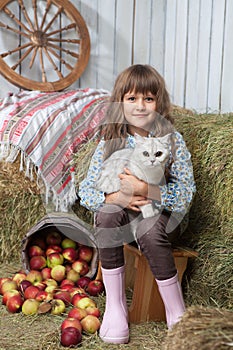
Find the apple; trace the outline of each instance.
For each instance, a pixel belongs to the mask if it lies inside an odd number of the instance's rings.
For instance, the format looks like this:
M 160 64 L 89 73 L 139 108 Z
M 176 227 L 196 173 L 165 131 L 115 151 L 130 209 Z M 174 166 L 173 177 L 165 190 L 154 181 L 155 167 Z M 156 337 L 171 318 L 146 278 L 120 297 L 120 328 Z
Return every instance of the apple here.
M 9 298 L 15 295 L 20 295 L 20 292 L 17 290 L 10 290 L 8 291 L 7 291 L 3 294 L 2 299 L 2 304 L 5 305 L 6 305 L 7 302 Z
M 55 299 L 59 299 L 64 301 L 65 305 L 68 306 L 71 302 L 71 297 L 69 292 L 65 291 L 59 291 L 55 293 L 53 298 Z
M 23 314 L 28 315 L 32 315 L 37 313 L 38 311 L 38 310 L 40 303 L 38 300 L 34 299 L 27 299 L 23 302 L 22 306 L 22 310 Z
M 36 295 L 35 299 L 39 301 L 40 302 L 44 301 L 48 301 L 53 300 L 53 294 L 49 293 L 48 292 L 44 290 L 40 290 Z
M 64 258 L 62 254 L 60 253 L 53 253 L 47 256 L 47 266 L 51 268 L 52 268 L 57 265 L 62 265 L 64 261 Z
M 61 330 L 62 332 L 65 328 L 69 327 L 73 327 L 77 328 L 80 332 L 82 332 L 82 328 L 81 324 L 79 320 L 75 318 L 71 318 L 67 317 L 66 320 L 65 318 L 61 324 Z
M 39 288 L 33 285 L 25 289 L 24 294 L 24 298 L 27 299 L 35 299 L 38 292 L 40 291 Z
M 69 292 L 69 295 L 73 290 L 74 288 L 75 287 L 69 284 L 64 284 L 66 285 L 60 286 L 60 290 L 63 291 Z
M 77 252 L 74 248 L 70 247 L 69 248 L 65 248 L 62 253 L 65 260 L 70 262 L 74 262 L 77 258 Z
M 99 319 L 100 315 L 100 311 L 98 307 L 88 307 L 85 309 L 88 315 L 92 315 L 98 317 Z
M 91 296 L 97 296 L 103 292 L 104 290 L 104 285 L 102 281 L 97 279 L 95 280 L 90 281 L 90 282 L 87 287 L 86 290 Z
M 69 270 L 66 274 L 66 278 L 72 281 L 73 282 L 77 282 L 79 280 L 80 276 L 80 274 L 76 271 L 73 269 Z
M 65 265 L 66 269 L 66 273 L 67 273 L 72 269 L 72 265 L 69 263 L 67 261 Z
M 51 268 L 47 267 L 46 267 L 41 270 L 42 278 L 43 280 L 50 279 L 51 277 Z
M 6 307 L 9 312 L 14 313 L 19 312 L 22 306 L 24 300 L 23 299 L 20 294 L 12 296 L 7 300 L 6 305 Z
M 77 293 L 73 295 L 71 301 L 71 303 L 72 305 L 77 307 L 78 306 L 78 302 L 81 301 L 79 300 L 88 296 L 84 293 Z
M 92 258 L 93 254 L 93 249 L 91 247 L 84 245 L 80 247 L 78 252 L 79 254 L 79 258 L 87 262 L 90 262 Z
M 26 273 L 20 272 L 19 272 L 15 274 L 12 279 L 14 281 L 17 283 L 17 286 L 20 286 L 21 281 L 25 279 L 26 277 Z
M 60 284 L 61 289 L 64 285 L 76 286 L 75 285 L 75 284 L 72 280 L 65 278 L 67 279 L 63 279 Z
M 64 249 L 68 248 L 72 248 L 76 249 L 77 245 L 77 243 L 71 239 L 67 238 L 64 238 L 61 243 L 62 248 Z
M 65 266 L 61 265 L 57 265 L 53 267 L 52 266 L 51 275 L 51 276 L 55 281 L 60 282 L 65 278 L 65 274 L 66 270 L 65 271 Z
M 56 252 L 61 253 L 62 253 L 62 249 L 61 246 L 55 245 L 51 245 L 47 247 L 45 254 L 47 256 L 53 253 L 58 253 Z
M 100 327 L 100 321 L 96 316 L 92 315 L 88 315 L 85 317 L 80 321 L 83 329 L 86 333 L 93 334 L 97 332 L 97 331 Z
M 57 300 L 52 300 L 51 305 L 52 305 L 51 314 L 54 315 L 59 315 L 63 313 L 64 313 L 66 307 L 64 301 L 60 299 L 55 299 Z
M 28 254 L 30 258 L 34 256 L 40 256 L 44 255 L 44 251 L 41 247 L 36 245 L 31 245 L 33 246 L 30 246 L 28 250 Z
M 34 285 L 35 286 L 40 290 L 44 290 L 46 288 L 46 284 L 42 281 L 43 282 L 35 282 Z
M 73 269 L 81 275 L 79 276 L 83 276 L 86 275 L 89 271 L 89 267 L 87 262 L 83 260 L 79 259 L 75 261 L 72 265 L 72 269 Z
M 55 279 L 50 278 L 48 279 L 43 281 L 43 283 L 47 286 L 53 286 L 57 287 L 58 285 L 57 281 L 53 280 Z
M 26 280 L 30 281 L 33 284 L 37 282 L 41 282 L 42 280 L 42 275 L 40 271 L 36 270 L 33 270 L 29 271 L 29 272 L 26 277 Z
M 57 290 L 57 286 L 52 285 L 48 285 L 45 289 L 45 291 L 51 294 L 54 294 Z
M 83 288 L 85 290 L 90 282 L 91 282 L 91 278 L 87 276 L 83 276 L 79 278 L 76 284 L 77 286 Z
M 1 290 L 3 283 L 7 281 L 11 281 L 13 279 L 8 277 L 3 277 L 1 278 L 0 279 L 0 294 L 2 294 Z
M 82 309 L 77 307 L 73 307 L 68 313 L 67 317 L 70 318 L 74 318 L 79 320 L 79 321 L 85 317 L 86 315 L 87 317 L 87 313 L 86 309 Z
M 64 330 L 61 334 L 61 342 L 62 346 L 67 347 L 72 347 L 78 345 L 82 340 L 82 335 L 80 331 L 77 328 L 73 327 L 68 327 L 64 329 Z
M 18 287 L 16 282 L 11 279 L 10 280 L 6 280 L 5 283 L 4 281 L 1 287 L 1 293 L 2 295 L 6 293 L 5 292 L 12 290 L 18 290 Z
M 29 261 L 29 265 L 31 270 L 41 270 L 47 266 L 47 262 L 44 256 L 33 256 Z
M 52 231 L 48 233 L 46 237 L 46 241 L 47 245 L 60 245 L 62 241 L 62 237 L 60 233 L 56 231 Z
M 96 307 L 96 305 L 95 301 L 90 298 L 86 296 L 86 297 L 81 298 L 77 303 L 77 305 L 74 305 L 82 309 L 85 309 L 89 307 Z M 71 299 L 73 300 L 73 299 L 75 296 Z
M 80 287 L 73 287 L 73 289 L 70 293 L 72 298 L 75 294 L 80 294 L 86 296 L 88 296 L 84 289 Z
M 25 289 L 33 284 L 29 281 L 25 279 L 26 280 L 22 280 L 20 284 L 19 288 L 22 294 L 23 293 L 24 294 Z

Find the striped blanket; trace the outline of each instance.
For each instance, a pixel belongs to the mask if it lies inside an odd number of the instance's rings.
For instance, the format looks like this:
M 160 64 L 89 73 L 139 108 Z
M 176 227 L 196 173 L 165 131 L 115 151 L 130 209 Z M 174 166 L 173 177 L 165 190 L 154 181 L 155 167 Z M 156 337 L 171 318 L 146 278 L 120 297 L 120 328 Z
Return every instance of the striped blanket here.
M 69 206 L 75 202 L 76 198 L 76 193 L 72 163 L 73 155 L 83 143 L 93 138 L 96 126 L 100 123 L 104 116 L 104 104 L 107 100 L 110 94 L 105 90 L 88 88 L 61 92 L 54 92 L 44 93 L 37 91 L 23 91 L 0 100 L 0 160 L 4 160 L 8 162 L 14 162 L 19 154 L 21 158 L 20 171 L 25 170 L 26 176 L 33 177 L 33 169 L 36 169 L 38 178 L 43 184 L 46 190 L 46 202 L 51 198 L 55 204 L 58 211 L 67 211 Z

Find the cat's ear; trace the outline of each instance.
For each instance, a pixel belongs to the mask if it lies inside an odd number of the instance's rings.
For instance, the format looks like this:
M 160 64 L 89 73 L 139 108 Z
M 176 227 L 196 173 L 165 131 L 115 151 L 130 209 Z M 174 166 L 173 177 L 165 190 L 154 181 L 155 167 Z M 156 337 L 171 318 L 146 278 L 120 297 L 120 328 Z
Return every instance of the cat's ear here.
M 164 144 L 170 145 L 171 143 L 171 138 L 172 134 L 170 133 L 168 134 L 164 135 L 166 136 L 158 137 L 158 139 Z
M 137 143 L 144 143 L 145 142 L 145 138 L 142 136 L 136 133 L 134 134 L 135 140 Z

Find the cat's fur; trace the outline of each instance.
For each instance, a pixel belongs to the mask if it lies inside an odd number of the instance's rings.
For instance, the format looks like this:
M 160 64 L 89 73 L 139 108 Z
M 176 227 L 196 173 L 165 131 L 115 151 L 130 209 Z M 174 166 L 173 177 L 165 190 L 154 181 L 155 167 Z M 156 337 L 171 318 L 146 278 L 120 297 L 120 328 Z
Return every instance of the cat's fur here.
M 145 137 L 135 134 L 135 149 L 125 148 L 117 151 L 104 161 L 100 174 L 95 184 L 97 189 L 107 193 L 117 192 L 120 188 L 120 180 L 118 176 L 119 174 L 124 172 L 124 168 L 128 168 L 136 177 L 152 185 L 158 185 L 164 177 L 165 165 L 169 158 L 170 154 L 170 133 L 162 137 Z M 151 204 L 140 207 L 143 217 L 149 217 L 158 213 L 158 210 Z

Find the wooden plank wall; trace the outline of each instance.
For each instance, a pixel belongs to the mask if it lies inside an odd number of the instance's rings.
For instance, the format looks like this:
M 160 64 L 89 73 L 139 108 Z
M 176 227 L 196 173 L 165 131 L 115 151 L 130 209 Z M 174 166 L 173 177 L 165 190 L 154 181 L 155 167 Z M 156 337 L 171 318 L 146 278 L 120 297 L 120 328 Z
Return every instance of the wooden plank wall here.
M 224 113 L 233 112 L 233 71 L 232 67 L 233 57 L 233 0 L 96 0 L 71 0 L 83 17 L 88 27 L 91 39 L 91 56 L 87 67 L 81 78 L 69 88 L 87 87 L 104 88 L 110 91 L 118 73 L 129 65 L 136 63 L 148 63 L 154 66 L 165 78 L 172 102 L 182 107 L 189 108 L 201 113 Z M 17 91 L 17 89 L 0 77 L 0 91 L 2 96 L 8 91 Z M 0 50 L 2 44 L 0 40 Z

